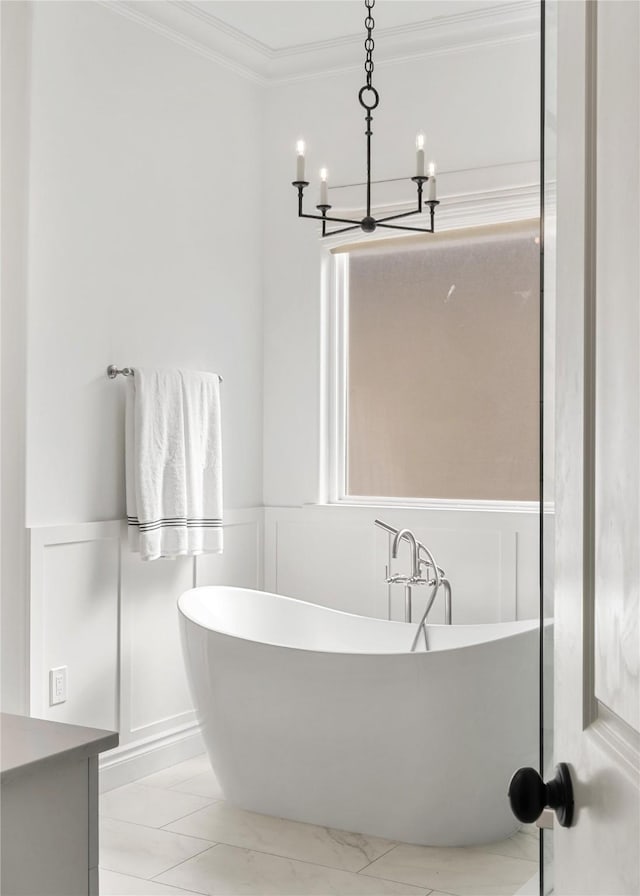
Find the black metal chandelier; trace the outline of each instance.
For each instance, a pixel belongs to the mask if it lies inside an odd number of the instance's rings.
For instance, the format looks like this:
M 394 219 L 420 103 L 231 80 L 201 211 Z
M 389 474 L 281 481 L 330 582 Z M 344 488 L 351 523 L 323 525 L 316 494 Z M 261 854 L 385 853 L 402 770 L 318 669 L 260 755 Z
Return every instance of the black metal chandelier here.
M 373 33 L 375 22 L 371 13 L 376 0 L 364 0 L 367 13 L 364 24 L 367 34 L 364 44 L 366 52 L 364 68 L 367 83 L 359 90 L 358 98 L 360 105 L 365 109 L 367 168 L 366 193 L 366 214 L 360 221 L 327 215 L 332 206 L 328 202 L 327 169 L 320 170 L 320 197 L 316 208 L 320 214 L 307 214 L 303 212 L 303 195 L 305 187 L 309 186 L 309 181 L 305 180 L 305 141 L 298 140 L 296 180 L 291 183 L 298 191 L 298 216 L 322 221 L 322 237 L 329 236 L 360 228 L 366 233 L 371 233 L 379 227 L 396 230 L 433 233 L 435 208 L 439 203 L 436 197 L 435 165 L 431 163 L 429 167 L 429 176 L 425 175 L 424 160 L 424 135 L 419 134 L 416 139 L 416 175 L 410 179 L 417 185 L 417 208 L 412 211 L 391 215 L 378 219 L 371 215 L 371 146 L 373 111 L 379 104 L 379 95 L 372 82 L 374 68 L 373 57 L 374 45 Z M 430 227 L 413 227 L 389 222 L 424 213 L 424 205 L 429 206 Z M 349 225 L 328 232 L 326 228 L 329 222 Z M 423 199 L 423 189 L 428 181 L 428 199 Z

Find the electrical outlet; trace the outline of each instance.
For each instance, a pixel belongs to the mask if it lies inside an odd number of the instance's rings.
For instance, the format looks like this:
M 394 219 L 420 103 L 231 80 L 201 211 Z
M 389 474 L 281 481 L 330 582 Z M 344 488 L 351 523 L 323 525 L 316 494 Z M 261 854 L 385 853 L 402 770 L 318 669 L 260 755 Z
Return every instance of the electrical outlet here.
M 51 706 L 65 702 L 67 698 L 67 666 L 50 669 L 49 676 L 49 697 Z

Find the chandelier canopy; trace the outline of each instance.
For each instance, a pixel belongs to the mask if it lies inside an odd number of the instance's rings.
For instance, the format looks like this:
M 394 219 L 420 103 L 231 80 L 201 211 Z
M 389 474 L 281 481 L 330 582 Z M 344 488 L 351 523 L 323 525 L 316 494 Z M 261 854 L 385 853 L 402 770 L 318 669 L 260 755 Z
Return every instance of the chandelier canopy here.
M 358 101 L 366 111 L 366 215 L 360 220 L 332 216 L 327 213 L 332 207 L 328 201 L 328 175 L 326 167 L 321 169 L 319 203 L 315 206 L 320 214 L 308 214 L 303 212 L 303 190 L 310 184 L 305 179 L 305 143 L 300 139 L 297 144 L 297 157 L 296 180 L 291 183 L 298 191 L 298 216 L 322 221 L 322 237 L 329 236 L 360 228 L 366 233 L 371 233 L 379 227 L 396 230 L 433 233 L 435 208 L 439 203 L 436 197 L 435 164 L 429 164 L 429 176 L 425 175 L 424 135 L 420 133 L 416 139 L 416 173 L 411 179 L 417 186 L 417 209 L 376 219 L 371 213 L 371 146 L 373 111 L 379 105 L 379 94 L 372 82 L 374 69 L 373 54 L 375 43 L 373 37 L 375 22 L 371 13 L 376 0 L 364 0 L 367 13 L 364 24 L 367 34 L 364 44 L 366 54 L 364 66 L 365 82 L 358 95 Z M 430 227 L 417 227 L 389 222 L 424 213 L 424 205 L 429 206 Z M 327 232 L 327 222 L 349 225 Z M 423 187 L 428 182 L 428 199 L 423 199 Z

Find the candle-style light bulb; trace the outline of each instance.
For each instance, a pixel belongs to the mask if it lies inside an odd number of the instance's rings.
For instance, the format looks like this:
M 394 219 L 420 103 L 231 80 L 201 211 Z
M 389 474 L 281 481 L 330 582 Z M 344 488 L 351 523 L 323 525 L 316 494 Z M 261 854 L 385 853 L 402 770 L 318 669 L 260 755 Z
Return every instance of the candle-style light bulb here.
M 300 182 L 304 182 L 305 178 L 305 140 L 299 139 L 296 144 L 297 157 L 296 172 L 296 181 Z
M 424 173 L 425 158 L 424 153 L 425 137 L 423 133 L 419 133 L 416 137 L 416 177 L 424 177 Z
M 328 187 L 327 182 L 328 176 L 328 172 L 326 168 L 322 168 L 320 171 L 320 196 L 319 205 L 328 205 Z
M 435 178 L 436 167 L 434 162 L 430 162 L 429 167 L 429 201 L 436 201 L 436 176 Z

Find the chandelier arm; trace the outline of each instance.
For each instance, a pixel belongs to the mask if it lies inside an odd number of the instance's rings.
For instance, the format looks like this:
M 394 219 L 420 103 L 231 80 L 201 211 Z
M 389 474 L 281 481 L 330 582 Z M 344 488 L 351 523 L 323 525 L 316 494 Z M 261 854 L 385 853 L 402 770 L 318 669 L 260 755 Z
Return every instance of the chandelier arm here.
M 417 209 L 410 211 L 406 212 L 387 216 L 383 218 L 377 219 L 377 224 L 380 225 L 385 222 L 419 214 L 421 213 L 421 210 Z
M 434 233 L 434 223 L 435 207 L 440 204 L 438 200 L 428 200 L 426 204 L 429 206 L 430 221 L 431 223 L 430 228 L 424 230 L 419 228 L 411 228 L 399 227 L 396 229 L 418 229 L 422 232 Z M 384 223 L 388 221 L 413 215 L 423 213 L 425 209 L 421 209 L 413 211 L 385 217 L 377 221 L 377 226 L 386 226 L 390 228 L 394 226 Z
M 301 217 L 308 218 L 318 220 L 323 220 L 328 222 L 343 223 L 353 225 L 357 227 L 361 227 L 361 222 L 350 219 L 341 218 L 322 215 L 316 215 L 303 213 L 298 216 Z
M 392 229 L 404 231 L 412 231 L 424 233 L 433 233 L 434 231 L 433 226 L 426 228 L 413 227 L 398 225 L 387 224 L 378 222 L 378 226 L 387 229 Z
M 361 229 L 359 224 L 356 225 L 338 229 L 324 233 L 325 236 L 331 236 L 348 232 Z

